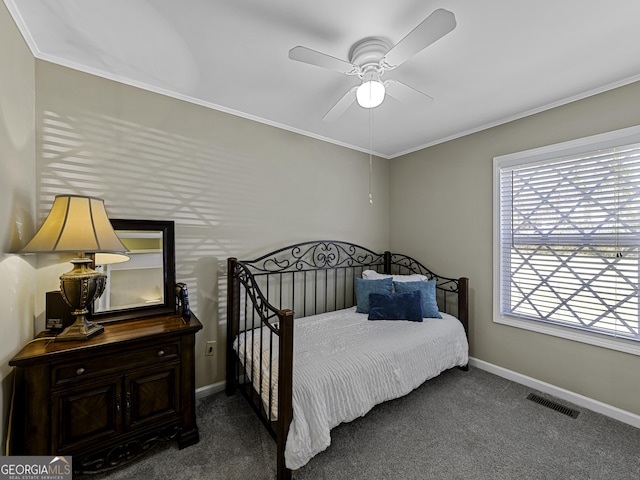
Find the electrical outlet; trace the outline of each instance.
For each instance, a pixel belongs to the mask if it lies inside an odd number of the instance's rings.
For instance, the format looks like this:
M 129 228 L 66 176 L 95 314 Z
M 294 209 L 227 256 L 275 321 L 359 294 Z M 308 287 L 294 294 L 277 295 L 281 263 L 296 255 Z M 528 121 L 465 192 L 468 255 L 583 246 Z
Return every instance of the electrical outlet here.
M 216 346 L 216 341 L 207 341 L 205 355 L 208 356 L 215 356 Z

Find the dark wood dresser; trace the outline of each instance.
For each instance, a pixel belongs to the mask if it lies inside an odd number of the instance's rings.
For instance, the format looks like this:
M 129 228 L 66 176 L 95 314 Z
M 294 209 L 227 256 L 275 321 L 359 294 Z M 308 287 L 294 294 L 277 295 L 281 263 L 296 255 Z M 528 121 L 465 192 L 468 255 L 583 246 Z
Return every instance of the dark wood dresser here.
M 161 315 L 105 324 L 105 332 L 85 341 L 57 342 L 41 339 L 29 343 L 8 363 L 16 368 L 11 445 L 11 455 L 72 455 L 74 473 L 88 473 L 109 469 L 135 457 L 162 441 L 175 439 L 181 449 L 199 441 L 195 410 L 194 334 L 203 327 L 195 316 L 185 320 L 179 315 Z

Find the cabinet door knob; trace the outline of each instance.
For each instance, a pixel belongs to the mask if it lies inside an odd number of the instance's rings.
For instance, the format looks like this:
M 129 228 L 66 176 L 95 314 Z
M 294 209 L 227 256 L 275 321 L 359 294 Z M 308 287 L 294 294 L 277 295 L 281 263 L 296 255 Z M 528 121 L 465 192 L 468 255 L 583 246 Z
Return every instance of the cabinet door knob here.
M 158 351 L 158 356 L 160 357 L 165 355 L 164 349 L 163 351 L 162 349 Z
M 77 375 L 82 375 L 85 371 L 85 369 L 81 367 L 77 369 L 76 372 Z

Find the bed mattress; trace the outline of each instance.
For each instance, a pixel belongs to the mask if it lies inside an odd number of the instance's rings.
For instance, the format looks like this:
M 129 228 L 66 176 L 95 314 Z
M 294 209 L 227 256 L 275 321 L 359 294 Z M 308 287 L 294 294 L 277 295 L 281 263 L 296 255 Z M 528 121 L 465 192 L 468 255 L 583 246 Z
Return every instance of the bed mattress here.
M 293 418 L 288 434 L 285 452 L 285 462 L 288 469 L 297 469 L 305 465 L 313 456 L 327 448 L 331 444 L 330 430 L 341 423 L 363 416 L 377 404 L 408 394 L 427 380 L 450 368 L 466 365 L 468 361 L 468 345 L 463 326 L 455 317 L 442 313 L 442 319 L 428 318 L 421 322 L 391 320 L 369 321 L 367 314 L 356 313 L 354 308 L 296 319 L 294 324 L 293 397 Z M 277 335 L 271 341 L 268 329 L 264 327 L 243 333 L 236 338 L 234 347 L 247 371 L 252 371 L 254 382 L 262 382 L 262 390 L 256 384 L 256 390 L 260 391 L 265 408 L 275 420 L 277 412 L 277 388 L 278 354 Z M 261 356 L 260 342 L 263 346 Z

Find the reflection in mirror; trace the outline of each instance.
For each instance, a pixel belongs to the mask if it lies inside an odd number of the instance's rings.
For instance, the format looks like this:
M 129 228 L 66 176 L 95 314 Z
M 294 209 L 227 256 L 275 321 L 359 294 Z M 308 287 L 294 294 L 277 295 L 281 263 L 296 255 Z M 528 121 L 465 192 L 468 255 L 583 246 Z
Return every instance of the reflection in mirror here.
M 174 289 L 175 285 L 174 226 L 172 221 L 129 220 L 110 220 L 117 235 L 129 251 L 124 254 L 94 254 L 95 268 L 107 275 L 104 293 L 93 306 L 92 316 L 98 321 L 116 320 L 151 314 L 171 313 L 175 311 Z
M 164 286 L 162 243 L 163 232 L 159 230 L 144 231 L 138 230 L 116 230 L 116 234 L 128 249 L 127 255 L 114 255 L 96 254 L 95 259 L 96 269 L 107 275 L 105 290 L 94 306 L 94 312 L 100 312 L 111 311 L 155 305 L 162 305 L 164 301 Z

